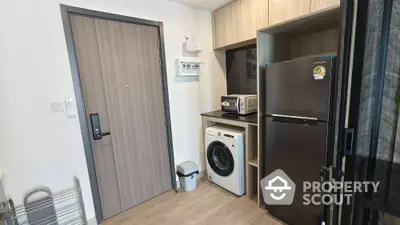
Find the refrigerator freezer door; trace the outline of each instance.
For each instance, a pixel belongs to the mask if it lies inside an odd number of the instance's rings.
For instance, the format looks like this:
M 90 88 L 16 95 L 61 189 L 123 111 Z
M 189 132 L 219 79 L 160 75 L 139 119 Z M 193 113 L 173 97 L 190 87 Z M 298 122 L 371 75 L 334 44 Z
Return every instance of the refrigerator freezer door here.
M 316 206 L 312 205 L 305 206 L 303 203 L 303 181 L 320 181 L 320 169 L 326 165 L 326 150 L 327 123 L 317 123 L 311 126 L 280 122 L 273 121 L 272 117 L 266 117 L 264 126 L 266 130 L 264 138 L 265 154 L 265 176 L 266 176 L 278 169 L 283 170 L 293 181 L 296 185 L 296 190 L 293 204 L 289 206 L 277 206 L 267 205 L 267 210 L 273 215 L 289 224 L 304 225 L 319 225 L 324 211 L 323 205 Z
M 308 58 L 285 62 L 271 64 L 267 66 L 265 83 L 266 91 L 266 98 L 265 111 L 267 115 L 278 114 L 311 117 L 315 117 L 323 121 L 328 121 L 328 117 L 330 96 L 330 85 L 333 57 L 318 57 L 316 58 Z

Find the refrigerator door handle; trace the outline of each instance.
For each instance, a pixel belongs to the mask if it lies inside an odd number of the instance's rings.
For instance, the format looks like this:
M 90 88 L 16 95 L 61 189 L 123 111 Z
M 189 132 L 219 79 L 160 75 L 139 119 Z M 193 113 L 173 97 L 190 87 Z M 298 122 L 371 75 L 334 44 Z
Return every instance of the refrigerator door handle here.
M 240 96 L 239 98 L 238 96 L 236 105 L 237 111 L 237 113 L 240 113 L 238 114 L 242 113 L 241 110 L 241 106 L 240 105 L 241 101 L 240 100 Z
M 278 114 L 272 114 L 272 117 L 280 117 L 290 119 L 306 120 L 313 120 L 318 121 L 318 118 L 314 117 L 308 117 L 294 116 L 290 115 Z
M 308 117 L 296 116 L 280 114 L 272 114 L 272 121 L 278 122 L 289 123 L 304 125 L 308 126 L 315 125 L 318 123 L 318 118 L 312 117 Z

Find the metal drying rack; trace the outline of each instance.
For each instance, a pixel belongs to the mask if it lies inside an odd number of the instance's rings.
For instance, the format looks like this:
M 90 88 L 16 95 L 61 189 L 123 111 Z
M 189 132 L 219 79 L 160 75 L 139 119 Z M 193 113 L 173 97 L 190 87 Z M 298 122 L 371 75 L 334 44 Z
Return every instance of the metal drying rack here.
M 27 194 L 24 199 L 24 204 L 16 207 L 15 208 L 12 200 L 10 200 L 4 210 L 4 216 L 3 220 L 5 225 L 87 225 L 86 216 L 79 179 L 75 178 L 74 183 L 75 183 L 74 187 L 54 194 L 51 193 L 50 189 L 46 188 L 39 188 L 32 191 Z M 34 195 L 38 195 L 40 193 L 41 195 L 45 194 L 45 197 L 36 198 L 35 200 L 32 200 Z

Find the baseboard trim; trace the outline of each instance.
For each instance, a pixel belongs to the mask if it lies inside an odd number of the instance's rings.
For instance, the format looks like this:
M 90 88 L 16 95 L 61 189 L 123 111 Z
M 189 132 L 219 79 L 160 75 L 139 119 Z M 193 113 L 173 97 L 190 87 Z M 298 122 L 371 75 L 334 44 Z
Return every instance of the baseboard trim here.
M 98 225 L 96 218 L 95 217 L 90 219 L 87 221 L 87 223 L 89 225 Z

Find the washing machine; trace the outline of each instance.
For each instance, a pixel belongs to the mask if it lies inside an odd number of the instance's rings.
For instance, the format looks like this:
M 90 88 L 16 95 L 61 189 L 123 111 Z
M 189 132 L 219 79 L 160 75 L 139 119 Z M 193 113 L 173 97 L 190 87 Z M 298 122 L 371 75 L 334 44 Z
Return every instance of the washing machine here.
M 207 127 L 205 137 L 206 157 L 207 171 L 208 179 L 212 182 L 241 197 L 245 192 L 245 163 L 244 140 L 244 131 L 243 131 L 228 127 L 216 126 L 211 127 Z

